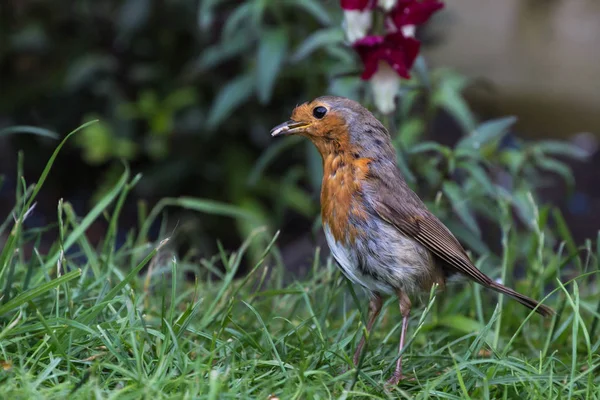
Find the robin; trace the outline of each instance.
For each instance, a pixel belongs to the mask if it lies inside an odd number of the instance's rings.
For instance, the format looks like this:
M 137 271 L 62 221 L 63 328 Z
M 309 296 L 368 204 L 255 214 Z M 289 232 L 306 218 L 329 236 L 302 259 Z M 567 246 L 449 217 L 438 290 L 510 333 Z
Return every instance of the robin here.
M 341 97 L 323 96 L 294 108 L 290 120 L 272 129 L 271 136 L 296 135 L 305 136 L 313 142 L 322 156 L 324 170 L 321 193 L 321 211 L 324 233 L 332 254 L 344 274 L 350 281 L 363 287 L 370 294 L 369 313 L 366 329 L 369 333 L 382 307 L 382 295 L 396 295 L 403 320 L 399 348 L 400 354 L 404 346 L 411 307 L 411 297 L 420 292 L 428 292 L 435 283 L 442 289 L 448 278 L 456 274 L 461 274 L 488 288 L 507 295 L 544 316 L 553 315 L 552 309 L 493 280 L 476 268 L 459 242 L 450 231 L 425 205 L 407 184 L 395 162 L 396 156 L 388 131 L 368 110 L 355 101 Z M 395 371 L 387 383 L 396 385 L 402 378 L 402 356 L 397 359 Z M 363 335 L 352 360 L 357 365 L 365 342 Z

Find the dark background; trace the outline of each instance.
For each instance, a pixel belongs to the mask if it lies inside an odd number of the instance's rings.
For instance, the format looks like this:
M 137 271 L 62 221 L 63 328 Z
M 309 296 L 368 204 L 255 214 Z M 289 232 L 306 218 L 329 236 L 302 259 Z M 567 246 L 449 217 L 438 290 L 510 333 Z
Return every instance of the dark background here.
M 62 137 L 88 120 L 101 120 L 74 137 L 60 154 L 28 224 L 43 226 L 55 220 L 57 202 L 61 197 L 73 204 L 78 215 L 84 215 L 122 173 L 124 159 L 133 171 L 144 174 L 128 201 L 121 222 L 122 235 L 137 223 L 139 200 L 151 206 L 164 197 L 191 196 L 226 203 L 253 213 L 253 222 L 172 208 L 169 214 L 170 227 L 175 228 L 180 251 L 200 256 L 215 254 L 217 238 L 229 249 L 236 248 L 255 226 L 267 225 L 272 232 L 281 228 L 280 248 L 289 264 L 306 264 L 320 235 L 315 228 L 319 212 L 320 159 L 308 143 L 298 140 L 273 141 L 268 133 L 271 127 L 287 119 L 294 105 L 326 93 L 362 99 L 366 87 L 357 76 L 361 67 L 354 52 L 342 42 L 341 10 L 337 1 L 206 1 L 112 0 L 78 1 L 6 0 L 0 6 L 0 129 L 22 125 L 40 127 Z M 560 205 L 578 243 L 596 235 L 600 223 L 599 138 L 600 27 L 589 22 L 600 17 L 600 10 L 589 1 L 504 1 L 452 1 L 428 26 L 418 32 L 425 45 L 425 57 L 433 68 L 450 67 L 470 79 L 463 94 L 481 121 L 510 114 L 520 118 L 503 144 L 553 137 L 571 142 L 589 155 L 588 162 L 567 160 L 574 167 L 576 187 L 570 187 L 558 178 L 537 191 L 542 201 Z M 0 191 L 0 215 L 6 216 L 14 204 L 18 150 L 24 153 L 24 177 L 33 183 L 59 141 L 34 135 L 4 134 L 0 136 L 0 172 L 6 180 Z M 464 133 L 450 111 L 441 109 L 427 113 L 422 138 L 452 146 Z M 98 244 L 107 226 L 99 220 L 87 234 Z M 483 222 L 484 238 L 497 250 L 497 231 Z M 431 199 L 435 194 L 423 189 L 418 192 Z M 409 158 L 409 166 L 414 169 L 419 158 Z M 321 35 L 306 42 L 317 31 Z

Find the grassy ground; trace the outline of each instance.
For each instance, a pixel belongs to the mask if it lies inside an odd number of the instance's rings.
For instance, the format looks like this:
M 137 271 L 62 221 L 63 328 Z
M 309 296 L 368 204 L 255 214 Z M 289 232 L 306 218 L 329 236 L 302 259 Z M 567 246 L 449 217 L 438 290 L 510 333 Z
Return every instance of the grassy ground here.
M 0 306 L 0 399 L 62 398 L 189 399 L 251 398 L 264 399 L 387 398 L 441 398 L 600 399 L 600 369 L 599 298 L 595 279 L 600 253 L 600 247 L 588 242 L 577 255 L 563 227 L 565 245 L 550 253 L 541 247 L 528 261 L 539 267 L 518 282 L 508 278 L 510 285 L 537 298 L 553 289 L 548 301 L 558 312 L 554 318 L 543 319 L 509 299 L 500 298 L 472 285 L 457 285 L 446 292 L 424 296 L 413 311 L 409 332 L 410 343 L 405 353 L 405 373 L 414 378 L 390 389 L 383 386 L 395 363 L 401 318 L 394 299 L 389 299 L 377 323 L 360 366 L 355 369 L 350 360 L 365 322 L 366 298 L 352 290 L 332 264 L 315 264 L 305 281 L 285 283 L 285 270 L 278 260 L 274 239 L 258 230 L 239 251 L 195 262 L 174 259 L 168 239 L 149 245 L 145 239 L 150 220 L 161 211 L 140 216 L 140 227 L 118 249 L 115 244 L 120 210 L 128 191 L 139 177 L 129 178 L 128 171 L 87 216 L 76 216 L 68 203 L 59 203 L 57 224 L 51 228 L 58 233 L 56 242 L 47 254 L 24 254 L 37 243 L 43 230 L 24 228 L 24 223 L 53 160 L 37 184 L 20 194 L 15 211 L 0 229 L 10 233 L 0 254 L 0 282 L 3 295 Z M 249 245 L 266 242 L 264 256 L 247 275 L 236 274 Z M 164 202 L 202 211 L 236 214 L 241 211 L 188 198 Z M 512 276 L 511 234 L 508 220 L 504 230 L 503 268 L 486 271 L 503 277 Z M 108 220 L 110 229 L 101 245 L 94 248 L 85 236 L 86 229 L 99 218 Z M 577 279 L 556 279 L 557 272 L 570 267 Z M 185 278 L 199 271 L 213 271 L 199 275 L 195 282 Z M 537 230 L 531 233 L 543 244 L 543 231 Z

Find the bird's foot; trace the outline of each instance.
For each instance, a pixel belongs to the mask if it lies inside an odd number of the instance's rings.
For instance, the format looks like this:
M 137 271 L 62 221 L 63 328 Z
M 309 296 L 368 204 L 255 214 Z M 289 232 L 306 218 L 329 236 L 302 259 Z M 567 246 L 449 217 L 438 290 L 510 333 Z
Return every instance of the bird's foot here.
M 409 377 L 400 373 L 394 373 L 386 382 L 386 386 L 390 387 L 391 386 L 396 386 L 401 381 L 413 381 L 416 379 L 413 377 Z

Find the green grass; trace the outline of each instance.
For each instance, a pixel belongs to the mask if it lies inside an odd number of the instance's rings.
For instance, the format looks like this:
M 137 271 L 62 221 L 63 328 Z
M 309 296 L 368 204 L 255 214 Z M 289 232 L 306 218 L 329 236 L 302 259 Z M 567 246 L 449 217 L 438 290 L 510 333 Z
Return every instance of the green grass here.
M 145 238 L 151 222 L 166 205 L 244 218 L 243 211 L 197 199 L 168 199 L 150 213 L 140 212 L 140 227 L 130 232 L 124 245 L 116 248 L 116 236 L 121 208 L 129 191 L 141 177 L 130 177 L 126 168 L 121 178 L 86 216 L 77 216 L 68 202 L 59 202 L 56 226 L 47 228 L 58 237 L 46 255 L 37 251 L 44 229 L 25 229 L 23 224 L 50 169 L 56 152 L 36 185 L 28 186 L 23 180 L 14 211 L 0 229 L 7 237 L 0 254 L 0 362 L 0 399 L 61 398 L 177 399 L 266 398 L 295 399 L 355 398 L 532 399 L 600 399 L 600 303 L 596 284 L 600 244 L 589 241 L 578 249 L 564 223 L 554 233 L 564 241 L 554 250 L 544 241 L 546 228 L 532 200 L 534 231 L 528 233 L 538 245 L 526 261 L 532 266 L 526 277 L 510 285 L 537 298 L 548 288 L 554 289 L 546 302 L 559 311 L 554 318 L 544 319 L 508 299 L 501 299 L 473 285 L 459 285 L 417 300 L 409 328 L 409 345 L 405 352 L 405 373 L 414 378 L 390 389 L 384 386 L 396 360 L 401 318 L 394 299 L 389 298 L 370 338 L 360 366 L 355 369 L 350 360 L 364 326 L 367 302 L 363 294 L 349 286 L 331 262 L 313 265 L 305 280 L 290 282 L 276 250 L 276 237 L 257 229 L 238 251 L 205 258 L 201 262 L 174 258 L 168 232 L 162 232 L 160 243 L 149 244 Z M 504 217 L 502 270 L 486 271 L 510 278 L 515 257 L 512 250 L 517 237 L 509 212 Z M 85 235 L 87 230 L 96 219 L 105 219 L 110 227 L 102 244 L 93 246 Z M 249 247 L 263 243 L 264 254 L 247 275 L 237 274 Z M 558 273 L 567 269 L 578 278 L 569 280 Z

